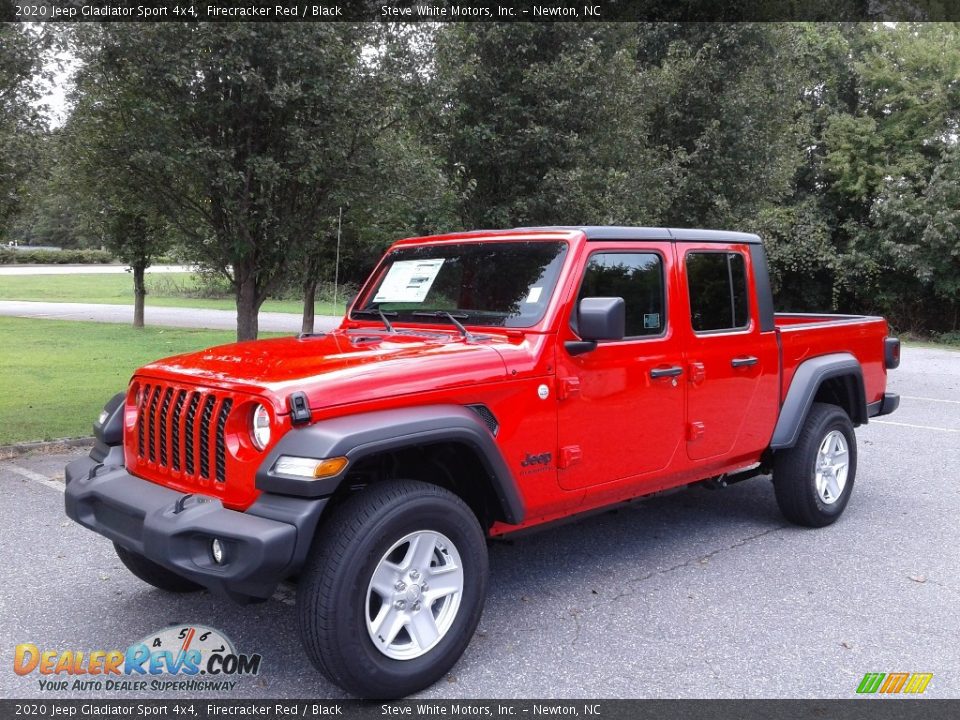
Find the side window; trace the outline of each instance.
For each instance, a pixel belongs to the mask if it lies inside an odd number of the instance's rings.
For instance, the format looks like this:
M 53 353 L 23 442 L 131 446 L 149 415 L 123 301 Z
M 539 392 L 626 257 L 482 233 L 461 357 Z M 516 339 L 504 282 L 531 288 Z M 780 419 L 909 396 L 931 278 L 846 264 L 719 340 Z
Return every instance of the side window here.
M 745 263 L 742 254 L 731 252 L 691 252 L 686 255 L 686 269 L 691 311 L 691 323 L 694 330 L 700 332 L 746 328 L 749 322 L 749 311 Z
M 577 302 L 584 297 L 621 297 L 625 300 L 627 338 L 659 335 L 663 333 L 665 325 L 663 273 L 661 257 L 654 253 L 620 253 L 611 252 L 593 254 L 586 267 Z

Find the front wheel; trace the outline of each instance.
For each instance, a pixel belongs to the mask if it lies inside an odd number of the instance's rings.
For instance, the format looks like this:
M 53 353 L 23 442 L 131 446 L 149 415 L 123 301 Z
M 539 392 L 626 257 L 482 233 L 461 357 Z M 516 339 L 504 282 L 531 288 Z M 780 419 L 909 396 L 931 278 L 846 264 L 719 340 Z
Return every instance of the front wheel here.
M 485 600 L 488 568 L 485 538 L 477 518 L 459 497 L 437 486 L 415 481 L 394 481 L 371 485 L 332 510 L 333 518 L 318 530 L 320 535 L 298 585 L 297 604 L 301 638 L 312 663 L 331 681 L 359 697 L 389 699 L 409 695 L 434 683 L 453 666 L 467 647 L 479 621 Z
M 832 523 L 843 513 L 852 493 L 857 467 L 857 448 L 853 425 L 845 411 L 834 405 L 815 402 L 810 410 L 796 445 L 792 448 L 776 452 L 773 477 L 777 502 L 784 516 L 793 523 L 811 527 L 822 527 Z

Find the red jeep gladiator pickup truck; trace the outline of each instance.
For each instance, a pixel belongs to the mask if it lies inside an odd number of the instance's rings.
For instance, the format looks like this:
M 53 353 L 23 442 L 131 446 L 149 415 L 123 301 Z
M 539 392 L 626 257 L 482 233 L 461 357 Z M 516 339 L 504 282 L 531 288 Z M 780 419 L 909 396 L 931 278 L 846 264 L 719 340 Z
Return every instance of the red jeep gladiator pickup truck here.
M 722 231 L 611 227 L 556 227 L 462 233 L 402 240 L 391 247 L 360 292 L 337 331 L 233 344 L 153 362 L 137 371 L 126 390 L 109 401 L 95 424 L 94 450 L 66 467 L 66 512 L 72 519 L 112 540 L 123 563 L 141 580 L 166 591 L 210 589 L 242 602 L 270 598 L 279 582 L 296 577 L 299 630 L 308 656 L 326 677 L 355 695 L 385 698 L 406 695 L 428 686 L 449 670 L 468 646 L 484 605 L 488 571 L 486 539 L 701 480 L 720 485 L 770 473 L 778 505 L 790 522 L 818 528 L 838 519 L 850 499 L 858 463 L 854 426 L 897 409 L 899 398 L 885 391 L 887 370 L 898 366 L 900 347 L 882 318 L 844 315 L 775 315 L 763 246 L 756 235 Z

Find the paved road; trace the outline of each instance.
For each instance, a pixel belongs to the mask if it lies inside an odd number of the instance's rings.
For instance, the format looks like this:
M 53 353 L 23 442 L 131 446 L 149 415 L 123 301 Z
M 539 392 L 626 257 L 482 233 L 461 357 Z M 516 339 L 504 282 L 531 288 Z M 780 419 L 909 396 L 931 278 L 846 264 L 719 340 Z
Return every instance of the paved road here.
M 899 413 L 859 429 L 860 464 L 856 490 L 844 517 L 829 529 L 809 530 L 788 526 L 778 514 L 769 481 L 758 479 L 713 492 L 697 488 L 637 503 L 625 509 L 492 546 L 490 594 L 478 634 L 450 676 L 422 694 L 432 698 L 711 697 L 851 697 L 864 672 L 933 672 L 928 697 L 960 696 L 960 522 L 960 353 L 907 347 L 890 386 L 905 396 Z M 223 630 L 243 652 L 261 652 L 265 662 L 260 678 L 241 681 L 233 697 L 338 697 L 341 693 L 316 676 L 300 650 L 289 588 L 267 604 L 237 607 L 205 594 L 172 597 L 138 582 L 119 564 L 108 542 L 63 517 L 59 478 L 65 455 L 0 462 L 0 557 L 0 616 L 0 644 L 8 663 L 0 675 L 0 697 L 40 696 L 36 677 L 18 678 L 8 668 L 14 645 L 28 640 L 45 648 L 102 649 L 122 647 L 169 623 L 200 622 Z
M 40 319 L 77 320 L 127 324 L 133 321 L 133 305 L 72 303 L 0 300 L 0 315 Z M 236 311 L 224 310 L 149 306 L 145 306 L 145 324 L 152 325 L 192 328 L 236 329 Z M 261 312 L 259 316 L 259 330 L 267 332 L 299 332 L 301 328 L 301 315 L 291 313 Z M 318 315 L 315 319 L 315 330 L 319 332 L 329 331 L 339 325 L 342 318 L 338 316 L 326 316 Z
M 0 276 L 51 275 L 76 274 L 122 274 L 128 272 L 128 266 L 111 264 L 99 265 L 94 264 L 32 265 L 26 264 L 20 265 L 0 265 Z M 156 265 L 148 267 L 146 273 L 170 273 L 193 272 L 194 267 L 182 265 Z

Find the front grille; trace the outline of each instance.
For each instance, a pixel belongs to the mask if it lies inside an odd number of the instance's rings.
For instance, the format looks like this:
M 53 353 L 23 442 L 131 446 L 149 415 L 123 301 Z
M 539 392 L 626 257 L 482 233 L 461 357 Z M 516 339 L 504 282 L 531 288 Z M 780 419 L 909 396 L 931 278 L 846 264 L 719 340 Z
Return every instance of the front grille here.
M 234 400 L 227 395 L 200 389 L 185 388 L 163 383 L 152 383 L 143 385 L 135 433 L 138 460 L 160 471 L 173 472 L 192 478 L 201 485 L 214 480 L 219 483 L 226 482 L 226 426 Z

